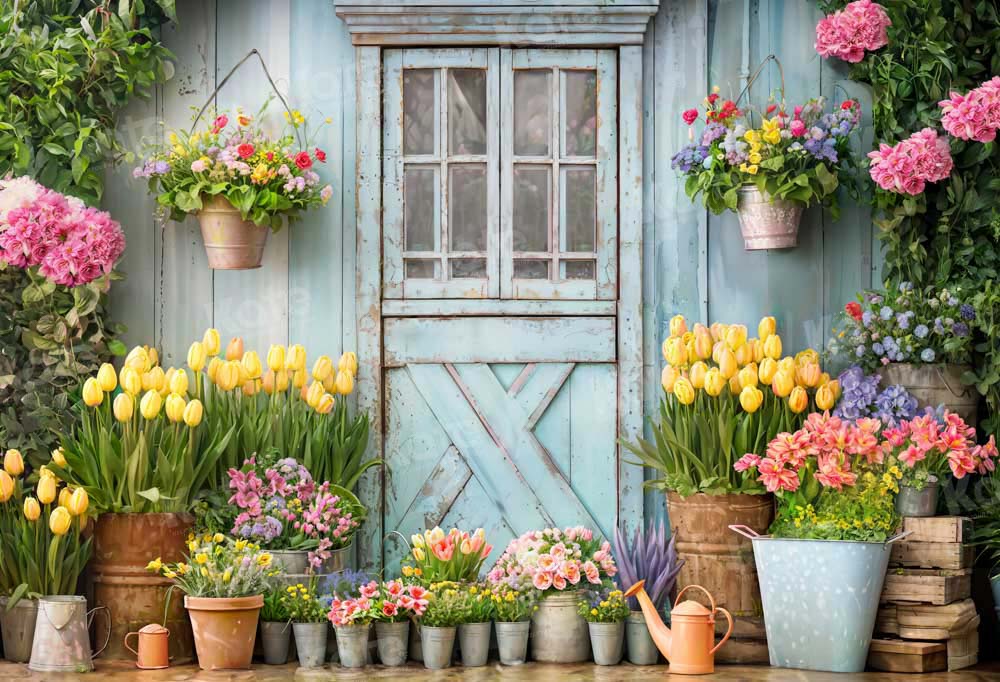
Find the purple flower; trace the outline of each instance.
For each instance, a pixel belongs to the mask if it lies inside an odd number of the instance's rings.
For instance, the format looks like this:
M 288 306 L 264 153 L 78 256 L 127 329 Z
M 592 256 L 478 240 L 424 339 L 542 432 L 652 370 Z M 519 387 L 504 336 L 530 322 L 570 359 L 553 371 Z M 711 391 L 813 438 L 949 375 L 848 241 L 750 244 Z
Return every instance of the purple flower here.
M 960 337 L 964 337 L 968 336 L 969 332 L 969 326 L 962 322 L 958 322 L 954 324 L 952 329 L 956 336 Z
M 914 330 L 914 334 L 917 338 L 922 339 L 927 337 L 929 333 L 929 328 L 924 324 L 918 324 Z
M 962 319 L 969 321 L 976 320 L 976 314 L 975 310 L 973 306 L 969 304 L 962 304 L 959 313 Z

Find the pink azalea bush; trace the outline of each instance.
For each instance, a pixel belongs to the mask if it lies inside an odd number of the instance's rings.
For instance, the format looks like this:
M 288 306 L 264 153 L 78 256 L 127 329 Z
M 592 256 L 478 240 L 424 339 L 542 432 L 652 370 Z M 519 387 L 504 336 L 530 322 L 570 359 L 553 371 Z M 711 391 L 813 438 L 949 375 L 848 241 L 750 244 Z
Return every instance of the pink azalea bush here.
M 917 195 L 923 192 L 927 182 L 938 182 L 947 178 L 953 169 L 953 162 L 948 141 L 931 128 L 925 128 L 893 146 L 882 143 L 877 151 L 870 152 L 868 156 L 871 160 L 869 172 L 872 178 L 882 190 L 911 195 Z
M 823 58 L 835 57 L 851 63 L 861 62 L 867 52 L 876 50 L 888 44 L 887 28 L 892 24 L 883 6 L 869 0 L 858 0 L 848 4 L 845 8 L 823 18 L 816 26 L 816 36 L 815 49 Z
M 942 110 L 942 125 L 947 132 L 954 137 L 964 140 L 973 140 L 983 143 L 993 142 L 1000 127 L 1000 76 L 996 76 L 964 95 L 954 92 L 950 92 L 950 99 L 940 101 L 939 105 Z
M 418 618 L 425 614 L 429 601 L 429 591 L 419 585 L 405 586 L 399 579 L 380 584 L 374 581 L 361 586 L 357 597 L 342 599 L 335 594 L 331 602 L 328 618 L 334 626 L 366 625 L 374 621 L 391 622 L 400 622 L 411 617 Z
M 903 484 L 923 489 L 931 476 L 942 478 L 949 469 L 955 478 L 960 479 L 971 473 L 985 474 L 994 470 L 997 449 L 993 435 L 985 445 L 977 445 L 975 441 L 975 428 L 967 425 L 959 415 L 945 411 L 939 420 L 933 413 L 903 421 L 895 428 L 887 429 L 883 435 L 891 451 L 904 466 Z
M 504 585 L 516 589 L 533 588 L 541 592 L 574 589 L 579 585 L 600 585 L 604 579 L 613 577 L 618 571 L 610 550 L 610 543 L 598 539 L 591 530 L 583 527 L 573 527 L 564 529 L 550 528 L 538 531 L 530 531 L 511 541 L 488 576 L 489 582 L 496 586 Z
M 107 213 L 84 205 L 80 200 L 60 194 L 27 178 L 0 180 L 0 261 L 22 269 L 34 270 L 58 285 L 70 287 L 86 284 L 110 273 L 125 248 L 125 239 L 120 227 Z

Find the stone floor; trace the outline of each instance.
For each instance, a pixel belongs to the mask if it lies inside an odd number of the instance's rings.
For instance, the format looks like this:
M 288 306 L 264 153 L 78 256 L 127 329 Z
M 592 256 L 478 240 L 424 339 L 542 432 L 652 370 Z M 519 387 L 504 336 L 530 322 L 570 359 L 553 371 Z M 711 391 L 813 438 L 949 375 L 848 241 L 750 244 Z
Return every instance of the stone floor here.
M 56 682 L 108 680 L 112 682 L 173 682 L 192 681 L 215 682 L 302 682 L 317 680 L 378 680 L 405 679 L 409 682 L 424 682 L 448 680 L 467 682 L 483 682 L 496 680 L 538 682 L 560 679 L 577 681 L 658 680 L 670 679 L 691 680 L 689 676 L 668 676 L 666 666 L 638 667 L 628 665 L 616 666 L 529 664 L 517 667 L 505 667 L 495 664 L 482 668 L 463 669 L 458 667 L 436 672 L 413 666 L 404 669 L 375 666 L 355 671 L 336 668 L 297 670 L 295 666 L 256 666 L 252 671 L 205 673 L 192 666 L 181 666 L 159 671 L 139 671 L 129 664 L 99 662 L 96 672 L 88 675 L 32 673 L 23 665 L 0 662 L 0 681 L 49 681 Z M 797 671 L 764 667 L 725 666 L 717 668 L 715 675 L 697 678 L 701 680 L 718 680 L 722 682 L 838 682 L 908 680 L 915 676 L 898 674 L 874 673 L 851 675 Z M 1000 664 L 994 663 L 959 672 L 920 675 L 920 682 L 1000 682 Z

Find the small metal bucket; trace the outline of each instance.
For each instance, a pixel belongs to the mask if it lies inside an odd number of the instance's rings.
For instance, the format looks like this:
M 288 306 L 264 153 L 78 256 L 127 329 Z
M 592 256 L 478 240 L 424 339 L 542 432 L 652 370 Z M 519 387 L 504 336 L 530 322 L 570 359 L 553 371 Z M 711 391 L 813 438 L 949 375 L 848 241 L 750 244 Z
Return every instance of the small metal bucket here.
M 754 185 L 743 185 L 738 190 L 738 202 L 737 211 L 746 250 L 783 249 L 797 246 L 797 235 L 804 207 L 802 203 L 774 198 L 759 191 Z
M 622 658 L 625 630 L 625 623 L 598 623 L 592 622 L 588 623 L 594 663 L 598 665 L 605 666 L 617 665 Z
M 260 622 L 261 637 L 265 663 L 269 665 L 283 665 L 288 662 L 292 628 L 291 624 L 284 622 Z
M 344 626 L 335 626 L 339 656 L 341 665 L 347 668 L 363 668 L 367 662 L 369 634 L 370 625 L 348 625 Z
M 422 648 L 425 667 L 432 670 L 438 670 L 450 667 L 452 663 L 456 633 L 456 627 L 431 627 L 424 625 L 421 629 Z
M 896 510 L 902 517 L 932 517 L 936 515 L 939 485 L 937 477 L 931 476 L 923 489 L 907 486 L 900 486 L 895 503 Z
M 2 636 L 4 656 L 7 661 L 18 663 L 25 663 L 30 660 L 37 618 L 38 604 L 36 599 L 21 598 L 12 608 L 8 609 L 9 598 L 3 596 L 0 600 L 0 632 Z
M 259 226 L 248 220 L 243 220 L 239 211 L 224 196 L 214 196 L 204 201 L 204 206 L 197 214 L 200 225 L 209 266 L 211 269 L 234 270 L 256 269 L 261 266 L 265 245 L 271 228 Z
M 326 621 L 317 623 L 294 623 L 293 628 L 298 660 L 301 668 L 314 668 L 323 666 L 325 661 L 328 630 L 330 626 Z
M 107 607 L 98 607 L 88 612 L 85 597 L 74 595 L 57 595 L 40 598 L 30 661 L 28 667 L 31 671 L 46 672 L 89 672 L 94 669 L 93 659 L 107 647 L 111 634 L 110 626 L 106 642 L 96 654 L 91 651 L 88 629 L 94 612 Z
M 492 621 L 477 623 L 465 623 L 458 626 L 459 647 L 461 655 L 462 665 L 466 667 L 480 667 L 485 666 L 488 660 L 492 625 Z
M 864 671 L 891 549 L 890 544 L 906 536 L 909 532 L 895 536 L 884 543 L 847 541 L 786 539 L 759 535 L 744 526 L 729 526 L 733 531 L 751 539 L 760 582 L 770 664 L 775 667 L 836 672 L 858 673 Z
M 520 665 L 526 662 L 529 635 L 531 624 L 530 620 L 516 622 L 497 622 L 496 627 L 499 655 L 501 665 Z
M 382 665 L 394 667 L 405 665 L 407 657 L 409 642 L 410 622 L 405 620 L 400 622 L 376 622 L 375 627 L 378 655 Z
M 632 611 L 626 622 L 627 659 L 634 665 L 655 665 L 659 659 L 659 652 L 651 636 L 642 611 Z

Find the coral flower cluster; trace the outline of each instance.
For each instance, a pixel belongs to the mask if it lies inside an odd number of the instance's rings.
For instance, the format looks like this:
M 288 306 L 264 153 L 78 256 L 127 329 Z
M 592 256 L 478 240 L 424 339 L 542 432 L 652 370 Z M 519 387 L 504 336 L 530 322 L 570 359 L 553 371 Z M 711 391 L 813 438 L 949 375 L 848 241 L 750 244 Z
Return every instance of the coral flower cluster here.
M 1000 76 L 996 76 L 964 95 L 954 92 L 950 92 L 950 99 L 939 102 L 942 113 L 942 125 L 949 134 L 959 139 L 986 143 L 994 141 L 1000 128 Z
M 933 128 L 925 128 L 893 146 L 881 142 L 878 150 L 870 152 L 867 156 L 871 159 L 870 174 L 873 180 L 884 190 L 911 195 L 916 195 L 923 192 L 927 183 L 938 182 L 947 178 L 951 173 L 953 165 L 948 139 L 940 137 Z
M 882 434 L 901 462 L 912 470 L 922 464 L 935 474 L 943 473 L 945 462 L 955 478 L 960 479 L 971 473 L 985 474 L 994 469 L 997 450 L 993 435 L 985 445 L 976 445 L 975 440 L 975 428 L 967 425 L 959 415 L 945 411 L 940 420 L 932 413 L 899 423 L 898 427 L 887 430 Z
M 823 57 L 835 57 L 851 63 L 861 62 L 867 52 L 874 51 L 888 44 L 887 28 L 892 24 L 883 6 L 869 0 L 858 0 L 848 4 L 844 9 L 825 17 L 817 24 L 815 49 Z

